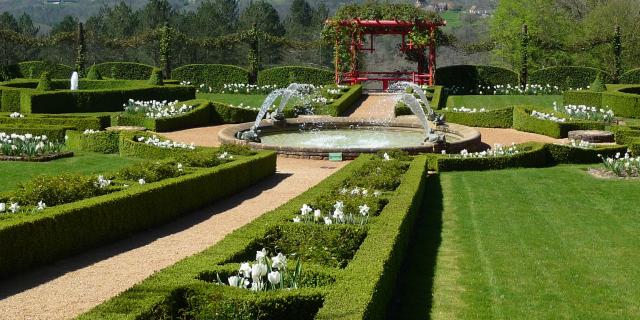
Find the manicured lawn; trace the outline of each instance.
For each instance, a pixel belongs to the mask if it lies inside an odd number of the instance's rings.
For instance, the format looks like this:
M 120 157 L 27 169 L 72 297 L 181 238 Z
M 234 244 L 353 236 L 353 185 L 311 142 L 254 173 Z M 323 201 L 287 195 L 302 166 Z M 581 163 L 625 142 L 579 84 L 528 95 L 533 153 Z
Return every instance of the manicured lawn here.
M 427 188 L 426 209 L 418 224 L 395 298 L 394 320 L 401 314 L 407 319 L 589 319 L 640 319 L 640 249 L 640 209 L 637 198 L 640 191 L 640 181 L 607 181 L 593 178 L 576 166 L 561 166 L 552 168 L 446 173 L 432 178 Z
M 74 151 L 74 156 L 70 158 L 61 159 L 48 162 L 37 163 L 33 162 L 10 162 L 4 161 L 0 162 L 0 192 L 9 191 L 16 188 L 21 183 L 27 181 L 33 177 L 42 174 L 53 175 L 57 175 L 70 172 L 86 174 L 92 174 L 107 173 L 116 170 L 141 160 L 130 158 L 121 157 L 117 154 L 109 155 L 95 153 Z
M 530 95 L 462 95 L 460 96 L 449 96 L 447 103 L 447 107 L 461 107 L 474 108 L 497 109 L 517 105 L 528 105 L 539 106 L 545 108 L 552 108 L 554 100 L 560 105 L 562 105 L 563 97 L 559 95 L 551 95 L 547 96 L 537 95 L 538 96 Z

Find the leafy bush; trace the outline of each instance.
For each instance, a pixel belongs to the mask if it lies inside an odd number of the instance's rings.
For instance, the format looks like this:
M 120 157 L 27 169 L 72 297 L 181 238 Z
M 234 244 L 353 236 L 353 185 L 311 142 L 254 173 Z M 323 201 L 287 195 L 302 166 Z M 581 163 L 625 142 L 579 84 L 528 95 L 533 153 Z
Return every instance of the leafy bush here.
M 604 130 L 604 124 L 598 122 L 586 121 L 581 121 L 565 122 L 561 123 L 552 121 L 539 119 L 531 116 L 531 110 L 521 107 L 515 107 L 513 117 L 513 129 L 540 134 L 555 138 L 566 138 L 569 131 L 580 130 Z
M 20 77 L 20 70 L 18 66 L 19 65 L 0 65 L 0 82 L 11 80 L 11 79 Z
M 169 161 L 148 161 L 126 167 L 120 170 L 116 175 L 119 178 L 124 180 L 135 181 L 142 179 L 147 183 L 160 181 L 165 179 L 177 177 L 183 174 L 183 170 L 174 159 Z
M 164 86 L 163 77 L 162 71 L 158 68 L 154 68 L 150 76 L 148 83 L 153 86 Z
M 222 89 L 224 84 L 237 83 L 249 83 L 249 77 L 248 72 L 246 69 L 230 65 L 206 64 L 192 64 L 179 67 L 172 71 L 172 78 L 181 81 L 188 81 L 197 86 L 201 84 L 211 87 L 214 92 L 220 92 Z
M 66 79 L 70 78 L 73 71 L 73 68 L 69 66 L 50 62 L 40 61 L 25 61 L 18 64 L 20 71 L 19 77 L 24 78 L 36 78 L 40 77 L 43 72 L 48 72 L 52 78 L 57 79 Z
M 604 75 L 602 81 L 609 83 L 612 81 L 605 71 L 598 69 L 589 67 L 567 66 L 563 66 L 559 67 L 552 67 L 546 68 L 532 72 L 529 77 L 529 82 L 539 84 L 547 84 L 560 87 L 562 90 L 575 89 L 581 88 L 586 89 L 599 74 Z
M 259 85 L 276 85 L 279 87 L 286 87 L 292 83 L 301 83 L 317 85 L 323 85 L 335 83 L 334 72 L 330 70 L 298 66 L 284 66 L 259 71 L 257 82 Z
M 577 91 L 565 91 L 563 95 L 563 100 L 564 104 L 569 105 L 579 105 L 594 106 L 599 108 L 602 107 L 602 103 L 603 93 L 586 90 L 579 90 Z
M 219 149 L 220 153 L 222 153 L 226 152 L 230 154 L 244 156 L 251 156 L 256 154 L 257 153 L 254 149 L 253 151 L 249 146 L 244 145 L 228 144 L 222 144 Z
M 603 82 L 602 76 L 601 73 L 598 73 L 595 79 L 590 85 L 590 91 L 597 92 L 601 92 L 606 91 L 606 88 L 604 83 Z
M 111 131 L 101 131 L 94 133 L 86 134 L 81 131 L 67 131 L 68 141 L 67 139 L 67 144 L 70 148 L 85 151 L 95 152 L 107 154 L 119 153 L 119 132 Z
M 43 72 L 41 76 L 38 84 L 36 88 L 36 90 L 43 91 L 50 91 L 53 89 L 51 83 L 51 79 L 48 72 Z
M 47 206 L 55 206 L 97 196 L 107 192 L 96 184 L 96 177 L 76 174 L 63 174 L 56 176 L 49 176 L 45 175 L 37 176 L 26 182 L 20 185 L 14 195 L 15 199 L 20 203 L 35 205 L 42 200 Z
M 451 157 L 450 155 L 428 154 L 429 162 L 429 169 L 443 172 L 450 171 L 467 171 L 490 170 L 521 167 L 542 167 L 547 165 L 548 161 L 546 150 L 543 144 L 535 143 L 528 143 L 519 145 L 519 153 L 507 156 L 491 157 L 480 158 L 474 157 Z
M 102 75 L 96 65 L 93 65 L 89 70 L 86 78 L 90 80 L 102 80 Z
M 627 146 L 610 146 L 598 147 L 591 149 L 585 149 L 573 147 L 566 145 L 548 144 L 545 146 L 548 153 L 550 164 L 559 164 L 563 163 L 574 164 L 582 164 L 599 163 L 601 160 L 598 154 L 607 157 L 613 157 L 616 153 L 620 153 L 624 154 L 627 150 Z
M 607 106 L 615 112 L 616 116 L 625 117 L 640 118 L 640 94 L 627 93 L 619 91 L 609 91 L 602 94 L 602 106 Z
M 149 65 L 139 63 L 127 62 L 106 62 L 95 65 L 95 68 L 98 73 L 104 77 L 107 77 L 115 79 L 132 80 L 148 80 L 154 67 Z
M 350 90 L 345 93 L 339 98 L 329 105 L 323 106 L 325 107 L 316 108 L 315 113 L 319 114 L 335 116 L 341 116 L 355 104 L 362 96 L 363 89 L 362 85 L 355 85 L 350 88 Z
M 178 156 L 175 160 L 179 163 L 182 163 L 184 166 L 191 167 L 209 168 L 217 166 L 223 163 L 230 162 L 224 159 L 220 159 L 218 153 L 208 152 L 195 152 L 193 153 L 183 154 Z
M 507 108 L 490 110 L 483 112 L 470 113 L 450 111 L 446 109 L 438 112 L 444 114 L 446 121 L 452 123 L 475 127 L 500 128 L 511 128 L 513 124 L 513 107 L 509 107 Z
M 436 72 L 436 84 L 447 88 L 457 94 L 478 94 L 478 86 L 490 86 L 508 84 L 514 85 L 518 83 L 518 76 L 516 72 L 504 68 L 489 66 L 460 65 L 438 68 Z
M 346 180 L 345 185 L 347 188 L 356 186 L 374 190 L 381 190 L 392 191 L 396 189 L 400 183 L 403 174 L 407 169 L 409 165 L 405 162 L 397 160 L 386 160 L 376 157 L 368 162 L 358 170 L 354 172 L 352 176 Z
M 79 114 L 75 115 L 62 115 L 40 114 L 28 114 L 21 118 L 12 118 L 7 114 L 0 113 L 0 125 L 21 126 L 27 127 L 50 126 L 62 126 L 69 129 L 73 129 L 81 131 L 88 129 L 97 130 L 101 130 L 109 126 L 111 120 L 108 115 L 95 115 L 88 116 Z
M 638 69 L 633 69 L 628 71 L 622 75 L 620 79 L 620 83 L 627 84 L 640 84 L 640 68 L 636 68 Z

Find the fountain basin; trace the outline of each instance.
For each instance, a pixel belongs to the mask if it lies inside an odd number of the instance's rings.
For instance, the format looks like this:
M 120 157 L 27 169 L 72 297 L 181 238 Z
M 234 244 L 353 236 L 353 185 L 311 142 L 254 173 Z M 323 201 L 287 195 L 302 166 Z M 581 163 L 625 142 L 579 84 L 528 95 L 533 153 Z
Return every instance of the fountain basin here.
M 320 159 L 328 159 L 330 153 L 342 153 L 343 159 L 353 159 L 363 153 L 373 153 L 383 150 L 398 149 L 406 151 L 412 154 L 425 153 L 440 153 L 443 149 L 450 153 L 456 153 L 464 149 L 470 151 L 479 151 L 482 147 L 480 133 L 472 128 L 456 124 L 434 127 L 436 133 L 444 133 L 447 138 L 447 143 L 443 145 L 424 142 L 424 130 L 418 121 L 408 119 L 388 121 L 383 122 L 378 120 L 350 118 L 318 117 L 301 117 L 293 119 L 286 119 L 286 125 L 277 127 L 267 120 L 260 121 L 259 131 L 262 142 L 249 142 L 235 138 L 238 132 L 248 131 L 254 123 L 244 123 L 226 128 L 219 132 L 218 138 L 222 144 L 238 144 L 247 145 L 256 149 L 273 150 L 284 156 L 297 158 Z

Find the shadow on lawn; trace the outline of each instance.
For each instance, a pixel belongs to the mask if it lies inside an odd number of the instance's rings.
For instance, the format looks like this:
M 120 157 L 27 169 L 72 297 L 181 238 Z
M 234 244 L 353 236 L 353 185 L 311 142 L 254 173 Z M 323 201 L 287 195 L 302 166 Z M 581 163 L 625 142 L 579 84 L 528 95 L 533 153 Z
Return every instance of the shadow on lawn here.
M 435 274 L 436 260 L 441 241 L 443 198 L 439 175 L 433 175 L 428 178 L 421 213 L 417 218 L 405 258 L 396 282 L 396 287 L 386 319 L 429 319 L 432 305 L 432 298 L 433 282 Z
M 25 273 L 15 275 L 9 278 L 0 280 L 0 300 L 27 290 L 48 282 L 63 275 L 120 254 L 146 245 L 156 240 L 185 230 L 206 220 L 215 215 L 231 209 L 239 205 L 243 202 L 258 196 L 265 191 L 273 188 L 292 174 L 277 173 L 276 174 L 236 194 L 218 201 L 211 205 L 181 217 L 173 221 L 135 234 L 130 237 L 120 240 L 114 243 L 90 249 L 84 253 L 66 258 L 45 266 L 38 267 Z

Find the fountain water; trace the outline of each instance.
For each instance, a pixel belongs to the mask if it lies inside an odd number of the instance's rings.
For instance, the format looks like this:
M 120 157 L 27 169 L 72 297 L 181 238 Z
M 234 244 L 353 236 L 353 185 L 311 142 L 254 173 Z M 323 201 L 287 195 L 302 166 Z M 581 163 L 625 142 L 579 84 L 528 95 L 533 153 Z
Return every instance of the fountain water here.
M 78 73 L 74 71 L 72 74 L 70 81 L 71 85 L 70 86 L 70 90 L 78 90 L 79 86 L 78 87 L 79 78 Z
M 433 131 L 429 125 L 429 120 L 433 120 L 438 125 L 444 124 L 444 120 L 442 117 L 438 117 L 432 109 L 424 91 L 420 86 L 414 83 L 405 81 L 393 83 L 388 90 L 390 92 L 398 93 L 397 100 L 402 102 L 407 105 L 418 119 L 424 128 L 426 137 L 425 141 L 443 143 L 445 142 L 445 136 L 433 133 Z M 413 94 L 405 92 L 408 87 L 420 96 L 420 101 Z M 425 105 L 428 111 L 428 117 L 425 113 L 420 102 Z

